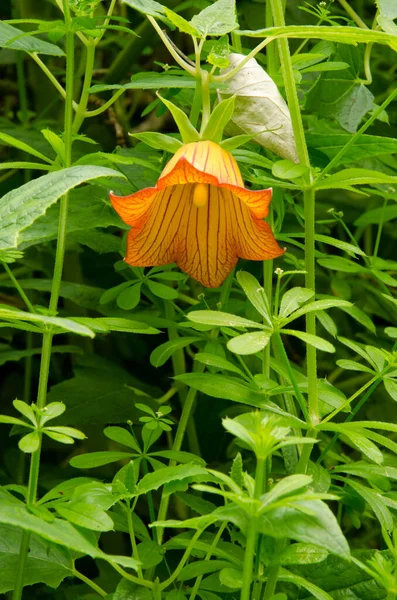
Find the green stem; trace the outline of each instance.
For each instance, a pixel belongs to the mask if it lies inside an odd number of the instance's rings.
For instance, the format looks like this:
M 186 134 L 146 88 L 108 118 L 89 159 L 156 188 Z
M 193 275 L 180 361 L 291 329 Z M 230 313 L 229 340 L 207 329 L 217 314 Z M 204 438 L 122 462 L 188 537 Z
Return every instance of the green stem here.
M 65 167 L 71 166 L 72 125 L 73 109 L 74 47 L 74 34 L 70 30 L 66 35 L 66 89 L 64 130 L 65 154 Z M 58 232 L 58 240 L 51 293 L 50 304 L 50 310 L 55 313 L 57 309 L 63 265 L 66 233 L 67 199 L 67 195 L 61 199 L 60 218 Z M 42 355 L 40 369 L 37 403 L 38 409 L 44 409 L 46 402 L 53 333 L 49 331 L 43 334 Z M 19 555 L 15 585 L 13 593 L 13 600 L 20 600 L 22 596 L 24 577 L 30 541 L 30 532 L 24 531 L 22 537 Z M 27 506 L 34 505 L 36 501 L 40 463 L 41 447 L 41 433 L 38 450 L 32 454 L 30 468 L 27 499 Z M 68 0 L 63 0 L 65 23 L 69 26 L 71 22 L 70 10 Z
M 85 69 L 84 80 L 79 104 L 78 105 L 73 123 L 73 133 L 77 134 L 84 119 L 89 97 L 89 88 L 91 87 L 92 77 L 94 66 L 96 43 L 92 39 L 87 43 L 86 50 L 86 54 Z
M 369 29 L 365 22 L 363 21 L 347 1 L 348 0 L 338 0 L 340 4 L 344 9 L 346 12 L 358 27 L 366 29 Z
M 267 579 L 265 591 L 263 598 L 263 600 L 271 600 L 275 592 L 280 568 L 280 565 L 275 565 L 269 569 L 268 579 Z M 286 539 L 277 540 L 276 545 L 275 552 L 276 554 L 282 551 L 286 543 Z
M 177 566 L 170 577 L 162 583 L 159 587 L 162 590 L 167 588 L 178 576 L 182 569 L 186 563 L 191 553 L 195 546 L 196 542 L 204 530 L 199 530 L 195 532 L 195 533 L 189 543 L 182 557 Z
M 186 429 L 195 401 L 197 390 L 190 388 L 185 400 L 173 444 L 172 449 L 174 451 L 179 451 L 181 448 Z M 166 519 L 170 499 L 170 495 L 166 496 L 162 494 L 157 521 L 162 521 Z M 161 545 L 163 540 L 164 528 L 158 526 L 157 531 L 157 540 L 159 545 Z M 204 371 L 205 365 L 200 365 L 197 372 Z M 175 461 L 170 461 L 170 466 L 175 465 Z
M 8 263 L 3 262 L 3 265 L 6 271 L 14 285 L 29 311 L 30 312 L 35 314 L 35 310 L 32 304 L 20 285 L 14 275 L 12 271 L 7 264 Z
M 210 548 L 203 561 L 209 561 L 212 556 L 213 552 L 222 536 L 223 532 L 227 526 L 227 520 L 221 524 L 211 544 Z M 190 595 L 189 600 L 195 600 L 202 580 L 204 575 L 199 575 L 196 579 Z
M 201 70 L 201 76 L 202 82 L 201 86 L 202 96 L 202 117 L 200 133 L 203 133 L 208 122 L 210 117 L 211 112 L 210 93 L 210 82 L 211 78 L 209 73 L 207 71 Z
M 294 390 L 296 398 L 298 402 L 307 423 L 309 423 L 309 414 L 307 409 L 305 400 L 299 387 L 294 376 L 293 371 L 282 341 L 280 333 L 276 331 L 273 336 L 274 341 L 276 346 L 283 361 L 285 367 L 287 371 L 290 382 Z
M 241 592 L 240 600 L 251 600 L 251 587 L 253 576 L 253 571 L 257 534 L 258 526 L 256 512 L 256 507 L 255 509 L 255 514 L 251 515 L 249 520 L 243 568 L 243 584 Z M 263 491 L 266 469 L 266 458 L 258 457 L 255 476 L 254 501 L 259 501 Z
M 350 422 L 354 418 L 361 408 L 372 394 L 380 383 L 382 379 L 378 378 L 377 380 L 373 382 L 371 386 L 363 397 L 350 414 L 346 419 L 345 422 Z M 323 451 L 319 457 L 316 462 L 318 464 L 324 459 L 326 455 L 338 439 L 341 433 L 336 433 Z
M 160 27 L 154 18 L 148 15 L 147 17 L 150 22 L 174 59 L 183 69 L 193 76 L 196 75 L 195 71 L 195 67 L 186 62 L 176 51 L 170 42 L 168 38 L 164 34 Z
M 132 514 L 132 507 L 130 506 L 126 506 L 127 518 L 128 527 L 132 550 L 133 558 L 138 562 L 140 562 L 138 550 L 136 542 L 135 534 L 133 525 Z M 138 565 L 137 570 L 138 576 L 143 579 L 143 574 L 142 569 L 140 565 Z
M 98 585 L 90 579 L 78 571 L 74 568 L 73 569 L 73 576 L 79 579 L 83 582 L 90 587 L 102 597 L 103 597 L 107 596 L 107 592 L 104 590 Z

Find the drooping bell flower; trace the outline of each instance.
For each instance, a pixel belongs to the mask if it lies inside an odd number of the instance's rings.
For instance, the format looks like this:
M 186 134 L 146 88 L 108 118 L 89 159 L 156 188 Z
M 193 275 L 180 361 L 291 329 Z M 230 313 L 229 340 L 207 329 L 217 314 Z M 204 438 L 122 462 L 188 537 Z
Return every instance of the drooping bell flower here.
M 184 144 L 167 164 L 154 187 L 147 188 L 126 197 L 110 195 L 113 206 L 124 222 L 132 227 L 128 235 L 126 261 L 130 265 L 143 267 L 165 265 L 175 262 L 181 269 L 206 287 L 218 287 L 232 270 L 239 258 L 254 260 L 273 259 L 283 254 L 284 250 L 278 245 L 268 224 L 263 219 L 267 216 L 271 195 L 271 189 L 252 191 L 245 189 L 239 168 L 233 156 L 218 144 L 211 141 L 200 141 Z

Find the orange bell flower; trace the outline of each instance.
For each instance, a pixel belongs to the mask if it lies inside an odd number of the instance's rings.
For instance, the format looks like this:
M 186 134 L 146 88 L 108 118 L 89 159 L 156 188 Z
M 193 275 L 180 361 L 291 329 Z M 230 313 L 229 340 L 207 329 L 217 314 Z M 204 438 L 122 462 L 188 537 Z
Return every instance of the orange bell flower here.
M 262 220 L 267 214 L 271 196 L 271 189 L 252 191 L 245 189 L 239 168 L 233 156 L 219 145 L 211 141 L 201 141 L 186 144 L 179 149 L 163 170 L 155 187 L 147 188 L 126 197 L 110 194 L 112 205 L 125 223 L 133 227 L 128 233 L 126 263 L 136 266 L 159 266 L 175 262 L 182 270 L 207 287 L 218 287 L 232 270 L 239 258 L 254 260 L 273 259 L 283 254 L 284 250 L 279 247 L 268 224 Z

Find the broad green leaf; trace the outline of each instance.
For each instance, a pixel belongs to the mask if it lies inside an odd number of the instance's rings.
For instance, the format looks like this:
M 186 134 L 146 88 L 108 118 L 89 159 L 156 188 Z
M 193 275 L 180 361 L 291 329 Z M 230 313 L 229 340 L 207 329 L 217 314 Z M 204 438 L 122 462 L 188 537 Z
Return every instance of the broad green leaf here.
M 96 531 L 109 531 L 113 529 L 113 521 L 106 513 L 95 505 L 80 501 L 76 501 L 65 504 L 57 505 L 56 510 L 59 515 L 71 523 L 80 527 Z
M 125 459 L 129 459 L 133 456 L 131 453 L 115 451 L 103 451 L 99 452 L 81 454 L 73 457 L 70 461 L 71 466 L 83 469 L 94 468 L 105 465 Z
M 306 343 L 313 346 L 319 350 L 327 352 L 333 353 L 335 352 L 335 348 L 332 344 L 318 336 L 311 334 L 306 333 L 306 332 L 283 329 L 282 333 L 296 337 L 300 339 Z
M 51 317 L 34 313 L 30 313 L 18 310 L 3 308 L 0 307 L 0 318 L 6 319 L 12 323 L 14 321 L 24 321 L 38 323 L 44 326 L 50 326 L 51 330 L 55 328 L 64 331 L 69 331 L 76 334 L 86 336 L 93 338 L 95 334 L 86 326 L 69 319 L 57 317 Z
M 137 489 L 138 494 L 145 494 L 149 491 L 155 490 L 167 483 L 174 481 L 183 480 L 198 476 L 208 476 L 207 470 L 199 465 L 190 463 L 171 467 L 165 467 L 144 476 L 139 483 Z
M 229 45 L 228 36 L 226 35 L 219 39 L 214 42 L 208 54 L 207 58 L 207 62 L 219 68 L 226 68 L 230 63 L 229 59 L 230 49 Z
M 255 354 L 266 347 L 270 340 L 270 336 L 266 333 L 262 331 L 256 332 L 248 333 L 231 338 L 227 343 L 227 346 L 230 351 L 236 354 L 245 355 Z
M 176 289 L 168 285 L 147 279 L 146 283 L 150 291 L 156 296 L 166 300 L 174 300 L 178 297 L 179 293 Z
M 269 302 L 264 290 L 255 277 L 251 273 L 243 271 L 237 271 L 236 278 L 241 287 L 251 303 L 255 308 L 264 318 L 270 326 L 272 323 Z
M 32 453 L 37 451 L 40 445 L 40 437 L 38 431 L 34 431 L 24 436 L 20 439 L 18 444 L 19 448 L 22 452 L 28 453 Z
M 291 583 L 306 590 L 317 600 L 334 600 L 332 596 L 322 590 L 322 589 L 306 579 L 295 574 L 282 569 L 279 575 L 279 579 L 286 582 Z
M 235 103 L 235 98 L 233 95 L 232 97 L 221 101 L 214 109 L 202 134 L 202 139 L 206 140 L 210 140 L 218 144 L 222 139 L 224 130 L 233 115 Z
M 140 560 L 144 569 L 150 569 L 156 566 L 161 563 L 164 559 L 164 551 L 162 547 L 153 541 L 147 540 L 142 542 L 137 545 L 137 549 Z M 184 600 L 185 596 L 183 594 L 183 600 Z
M 17 148 L 22 151 L 32 155 L 42 160 L 47 163 L 52 163 L 51 159 L 24 142 L 8 134 L 0 132 L 0 140 L 5 144 Z
M 300 305 L 306 302 L 314 296 L 314 291 L 306 288 L 298 287 L 294 287 L 286 292 L 282 297 L 280 304 L 279 315 L 280 317 L 285 318 L 298 309 Z
M 284 566 L 288 565 L 303 564 L 314 564 L 323 562 L 328 557 L 328 552 L 313 544 L 296 543 L 289 545 L 274 561 Z
M 70 436 L 72 438 L 82 440 L 86 438 L 86 437 L 84 433 L 74 428 L 65 426 L 50 426 L 45 428 L 46 433 L 47 432 L 58 433 L 62 435 Z
M 20 419 L 6 415 L 0 415 L 0 423 L 2 424 L 6 424 L 15 425 L 19 426 L 33 428 L 24 421 Z
M 187 143 L 199 141 L 200 137 L 196 129 L 194 128 L 186 114 L 178 107 L 174 104 L 161 96 L 159 96 L 160 99 L 165 105 L 171 113 L 173 117 L 181 135 L 183 143 Z
M 337 173 L 319 181 L 314 184 L 315 189 L 347 189 L 352 186 L 357 185 L 393 184 L 397 184 L 397 176 L 388 175 L 384 173 L 375 171 L 369 169 L 355 168 L 351 168 L 349 169 L 345 169 Z
M 142 284 L 139 282 L 132 285 L 124 286 L 124 289 L 118 294 L 116 302 L 119 307 L 124 310 L 131 310 L 139 304 L 141 296 L 141 290 Z M 109 300 L 105 296 L 105 295 L 102 297 L 107 299 L 101 303 L 105 303 Z
M 333 513 L 323 501 L 317 500 L 309 500 L 305 501 L 297 501 L 293 507 L 276 508 L 258 517 L 259 530 L 263 533 L 272 537 L 292 539 L 301 542 L 314 544 L 329 552 L 348 559 L 350 554 L 349 547 Z
M 126 446 L 139 453 L 141 452 L 138 443 L 131 433 L 126 429 L 121 427 L 111 426 L 105 428 L 103 433 L 107 438 L 125 446 Z
M 36 416 L 31 406 L 25 402 L 17 399 L 13 401 L 13 405 L 15 409 L 19 412 L 28 420 L 34 425 L 36 425 L 37 421 L 36 420 Z
M 164 150 L 171 153 L 175 153 L 177 150 L 183 146 L 183 143 L 178 139 L 162 133 L 154 132 L 144 132 L 140 133 L 129 134 L 133 137 L 155 149 Z
M 137 565 L 136 561 L 126 556 L 108 555 L 98 548 L 96 544 L 69 523 L 56 518 L 51 523 L 30 513 L 27 509 L 24 504 L 18 501 L 4 491 L 0 491 L 0 522 L 8 525 L 17 527 L 38 534 L 41 538 L 55 543 L 85 555 L 102 559 L 110 563 L 120 564 L 122 566 L 136 570 Z
M 392 154 L 397 153 L 397 140 L 394 138 L 371 135 L 361 135 L 347 151 L 341 157 L 337 164 L 345 164 L 373 156 Z M 345 147 L 351 136 L 350 134 L 314 133 L 306 133 L 306 139 L 309 147 L 313 147 L 326 154 L 330 160 L 335 157 L 341 149 Z
M 362 364 L 355 361 L 345 359 L 341 359 L 336 361 L 336 364 L 341 368 L 347 370 L 357 371 L 362 372 L 373 373 L 373 369 L 372 371 L 368 366 Z
M 200 340 L 201 338 L 197 337 L 182 337 L 174 340 L 170 340 L 159 346 L 151 353 L 150 358 L 150 363 L 155 367 L 160 367 L 177 351 L 184 348 L 189 345 L 194 343 Z
M 13 42 L 8 43 L 14 38 L 24 33 L 24 32 L 3 21 L 4 22 L 0 22 L 0 46 L 22 51 L 42 54 L 46 54 L 52 56 L 63 56 L 64 52 L 57 46 L 33 36 L 24 37 Z
M 219 311 L 206 310 L 206 311 L 200 310 L 202 311 L 192 311 L 186 315 L 189 320 L 197 323 L 211 325 L 217 327 L 244 327 L 263 328 L 262 324 L 231 314 Z
M 273 176 L 281 179 L 294 180 L 298 178 L 303 177 L 308 171 L 307 167 L 303 165 L 297 164 L 295 162 L 286 159 L 286 160 L 277 161 L 273 166 L 272 171 Z
M 39 217 L 45 214 L 47 209 L 69 190 L 87 181 L 102 177 L 124 177 L 120 172 L 102 167 L 90 166 L 76 166 L 50 173 L 27 183 L 9 192 L 0 199 L 0 249 L 16 248 L 18 246 L 20 233 L 30 225 Z
M 32 535 L 29 542 L 29 550 L 24 578 L 24 586 L 42 583 L 52 588 L 57 588 L 65 577 L 73 576 L 73 564 L 70 554 L 62 548 L 46 541 L 36 535 Z M 0 544 L 1 568 L 0 593 L 3 594 L 14 589 L 16 569 L 20 552 L 22 532 L 19 528 L 1 524 L 0 529 Z
M 235 0 L 217 0 L 192 18 L 191 23 L 202 35 L 203 37 L 210 36 L 222 36 L 238 28 L 238 23 L 236 19 L 236 11 Z

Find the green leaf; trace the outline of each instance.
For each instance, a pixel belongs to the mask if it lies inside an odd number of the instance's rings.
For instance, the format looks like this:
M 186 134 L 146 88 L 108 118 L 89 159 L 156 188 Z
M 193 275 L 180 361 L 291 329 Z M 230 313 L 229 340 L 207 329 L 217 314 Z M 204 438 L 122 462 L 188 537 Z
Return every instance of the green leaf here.
M 165 7 L 159 3 L 154 0 L 123 0 L 124 3 L 130 6 L 139 12 L 146 16 L 151 16 L 155 18 L 164 19 L 165 15 Z
M 270 340 L 270 336 L 266 333 L 262 331 L 257 332 L 248 333 L 231 338 L 227 343 L 228 349 L 235 354 L 244 355 L 256 354 L 266 347 Z
M 292 539 L 301 542 L 314 544 L 329 552 L 348 559 L 350 553 L 348 544 L 332 512 L 325 503 L 319 500 L 296 501 L 293 507 L 276 508 L 258 517 L 259 530 L 263 533 L 272 537 Z
M 18 445 L 21 451 L 27 453 L 32 453 L 37 451 L 40 445 L 40 434 L 36 431 L 34 431 L 22 437 L 19 441 Z
M 177 351 L 184 348 L 189 345 L 194 343 L 200 340 L 202 338 L 195 336 L 197 337 L 182 337 L 174 340 L 170 340 L 159 346 L 151 353 L 150 358 L 150 363 L 155 367 L 160 367 Z
M 371 373 L 373 374 L 373 370 L 366 366 L 359 363 L 355 361 L 343 359 L 341 359 L 336 361 L 336 364 L 341 368 L 347 370 L 348 370 Z
M 9 416 L 5 415 L 0 415 L 0 423 L 2 424 L 6 424 L 15 425 L 23 427 L 27 427 L 31 428 L 31 426 L 26 423 L 26 422 L 14 417 Z
M 10 43 L 8 42 L 17 36 L 26 33 L 21 30 L 14 27 L 2 21 L 0 24 L 0 47 L 4 47 L 27 52 L 36 52 L 40 54 L 44 54 L 54 56 L 63 56 L 64 52 L 57 46 L 42 40 L 34 36 L 24 37 L 23 38 Z
M 289 546 L 276 558 L 275 562 L 285 566 L 285 565 L 306 564 L 315 564 L 323 562 L 328 557 L 328 552 L 313 544 L 296 543 Z
M 191 23 L 202 35 L 203 37 L 210 36 L 222 36 L 238 28 L 238 23 L 236 19 L 236 11 L 235 0 L 218 0 L 206 8 L 192 18 Z
M 34 148 L 22 141 L 8 134 L 0 132 L 0 140 L 7 145 L 14 147 L 22 151 L 32 155 L 44 161 L 44 162 L 52 164 L 51 160 L 43 154 Z M 1 21 L 0 24 L 1 27 Z
M 192 311 L 186 315 L 189 320 L 196 323 L 205 324 L 217 327 L 230 327 L 263 328 L 262 324 L 231 314 L 219 311 L 205 310 L 207 311 Z
M 272 324 L 271 313 L 268 299 L 263 288 L 251 273 L 243 271 L 237 271 L 236 278 L 241 287 L 251 303 L 255 308 L 266 320 L 270 326 Z
M 394 380 L 387 377 L 385 377 L 383 381 L 384 381 L 384 385 L 387 392 L 391 398 L 395 401 L 397 401 L 397 381 Z
M 236 378 L 228 377 L 224 375 L 212 374 L 187 373 L 183 375 L 177 376 L 173 379 L 180 381 L 193 388 L 210 396 L 236 402 L 282 414 L 282 411 L 274 404 L 268 401 L 266 395 Z
M 322 311 L 327 309 L 334 308 L 349 308 L 352 306 L 350 302 L 333 298 L 331 299 L 324 299 L 306 304 L 306 305 L 298 309 L 288 318 L 284 320 L 284 323 L 289 323 L 294 320 L 310 312 Z
M 275 162 L 273 166 L 272 171 L 273 176 L 281 179 L 294 180 L 303 177 L 308 171 L 307 167 L 303 165 L 297 164 L 290 160 L 283 160 Z
M 40 131 L 51 146 L 55 152 L 57 156 L 59 156 L 64 163 L 65 159 L 65 145 L 62 139 L 52 131 L 48 129 L 44 129 Z
M 26 321 L 36 323 L 45 326 L 52 326 L 52 329 L 57 328 L 61 329 L 62 331 L 69 331 L 76 334 L 86 336 L 93 338 L 95 334 L 87 327 L 70 319 L 68 319 L 57 317 L 51 317 L 34 313 L 30 313 L 14 309 L 0 308 L 0 318 L 6 319 L 12 323 L 14 321 Z
M 214 109 L 202 134 L 202 139 L 209 140 L 218 143 L 222 140 L 223 132 L 233 115 L 235 103 L 235 97 L 234 96 L 221 101 Z
M 178 291 L 169 285 L 167 285 L 150 280 L 152 279 L 147 279 L 146 283 L 150 291 L 156 296 L 163 299 L 170 300 L 176 299 L 180 293 Z
M 365 272 L 366 269 L 360 265 L 348 259 L 341 257 L 327 257 L 316 260 L 320 265 L 329 269 L 344 272 L 354 273 Z
M 30 225 L 39 217 L 45 214 L 47 209 L 69 190 L 84 182 L 101 177 L 124 177 L 120 172 L 102 167 L 90 166 L 76 166 L 50 173 L 27 183 L 9 192 L 0 199 L 0 249 L 16 248 L 18 246 L 20 233 Z
M 182 32 L 192 36 L 199 37 L 199 31 L 190 23 L 178 14 L 166 7 L 164 7 L 164 11 L 167 18 L 170 22 Z
M 125 567 L 136 570 L 137 565 L 136 561 L 126 556 L 108 555 L 100 550 L 97 546 L 95 542 L 89 541 L 92 540 L 69 523 L 56 518 L 51 523 L 30 513 L 27 509 L 24 504 L 18 501 L 3 490 L 0 490 L 0 522 L 12 526 L 18 527 L 31 532 L 38 534 L 41 538 L 88 556 L 101 559 L 110 563 L 119 564 Z
M 183 146 L 183 143 L 178 139 L 162 133 L 154 132 L 145 132 L 141 133 L 137 133 L 129 134 L 133 137 L 153 148 L 159 150 L 164 150 L 171 153 L 175 153 L 177 150 Z
M 30 405 L 25 402 L 17 399 L 13 401 L 13 405 L 15 409 L 19 412 L 26 418 L 34 425 L 36 425 L 37 421 L 36 420 L 36 416 L 33 410 Z
M 347 151 L 341 157 L 335 166 L 339 164 L 345 164 L 374 156 L 393 154 L 397 152 L 397 139 L 393 138 L 371 135 L 361 135 Z M 306 133 L 306 139 L 309 147 L 313 147 L 325 154 L 330 159 L 334 158 L 342 148 L 344 148 L 351 136 L 350 134 L 314 133 Z
M 94 331 L 99 333 L 118 332 L 144 334 L 154 334 L 161 333 L 156 328 L 151 327 L 142 321 L 136 321 L 132 319 L 111 317 L 89 318 L 91 317 L 76 317 L 72 320 L 79 324 L 87 325 L 89 327 Z
M 315 189 L 348 189 L 352 186 L 357 185 L 394 184 L 397 184 L 397 176 L 388 175 L 384 173 L 368 169 L 356 168 L 352 168 L 348 169 L 345 169 L 314 184 Z
M 52 588 L 57 588 L 65 577 L 72 576 L 73 566 L 70 554 L 59 547 L 42 539 L 36 535 L 31 535 L 29 542 L 29 550 L 24 578 L 24 586 L 42 583 Z M 20 551 L 22 532 L 19 528 L 1 524 L 0 529 L 1 579 L 0 584 L 0 593 L 4 594 L 14 589 L 15 583 L 15 577 Z
M 164 552 L 163 548 L 156 543 L 152 541 L 147 540 L 142 542 L 137 545 L 138 554 L 141 562 L 144 569 L 150 569 L 158 565 L 163 561 L 165 552 Z
M 347 478 L 343 480 L 358 493 L 368 504 L 370 506 L 381 525 L 385 530 L 390 532 L 393 528 L 393 518 L 387 507 L 384 503 L 380 494 L 350 478 Z
M 195 354 L 195 360 L 203 364 L 217 368 L 223 370 L 233 372 L 239 375 L 244 378 L 245 376 L 242 370 L 237 367 L 226 359 L 222 357 L 207 353 L 201 352 Z
M 275 36 L 279 38 L 286 38 L 303 39 L 318 38 L 324 40 L 338 42 L 345 44 L 349 44 L 366 43 L 370 42 L 382 44 L 391 45 L 395 42 L 394 36 L 373 30 L 347 26 L 311 26 L 297 25 L 293 26 L 270 27 L 265 29 L 255 30 L 241 30 L 237 33 L 242 36 L 264 38 L 270 36 Z
M 208 475 L 207 470 L 203 467 L 196 464 L 190 463 L 176 466 L 165 467 L 151 473 L 146 474 L 139 483 L 137 489 L 138 494 L 145 494 L 149 491 L 155 490 L 167 483 L 175 481 L 179 481 L 196 477 L 197 476 Z
M 319 350 L 327 352 L 334 353 L 335 352 L 335 348 L 332 344 L 318 336 L 306 333 L 306 332 L 282 329 L 283 334 L 291 335 L 300 339 L 306 343 L 313 346 Z
M 230 49 L 229 45 L 228 36 L 226 35 L 217 40 L 214 42 L 208 54 L 207 58 L 207 62 L 219 68 L 223 69 L 228 67 L 229 63 L 229 59 Z
M 127 286 L 118 294 L 116 302 L 119 307 L 124 310 L 131 310 L 139 304 L 141 296 L 141 291 L 142 283 L 140 282 L 132 285 Z M 107 298 L 101 303 L 105 303 L 108 301 Z M 102 297 L 105 298 L 105 295 Z
M 84 469 L 94 468 L 105 465 L 125 459 L 129 459 L 133 456 L 131 453 L 115 451 L 102 451 L 100 452 L 88 453 L 75 456 L 71 458 L 70 463 L 72 467 Z
M 95 531 L 109 531 L 113 529 L 113 521 L 105 512 L 96 506 L 83 502 L 76 501 L 74 502 L 69 502 L 64 505 L 57 505 L 56 510 L 59 515 L 74 525 Z
M 193 77 L 186 75 L 171 75 L 166 72 L 161 73 L 149 72 L 143 72 L 132 75 L 129 83 L 121 84 L 98 84 L 90 87 L 89 92 L 95 94 L 105 91 L 127 90 L 134 89 L 138 90 L 147 89 L 151 89 L 156 90 L 164 88 L 194 89 L 196 84 L 195 80 Z M 150 132 L 150 135 L 165 135 Z M 222 88 L 222 84 L 216 84 L 218 85 Z
M 286 292 L 282 297 L 280 305 L 279 314 L 280 317 L 285 318 L 298 309 L 300 305 L 308 301 L 314 295 L 314 291 L 306 288 L 298 287 L 294 287 Z
M 174 104 L 168 100 L 159 95 L 158 96 L 165 105 L 171 113 L 173 117 L 181 135 L 183 143 L 187 143 L 199 141 L 200 137 L 196 129 L 194 128 L 186 114 L 178 107 Z
M 114 426 L 110 426 L 105 428 L 103 434 L 109 439 L 125 446 L 126 446 L 139 453 L 142 453 L 136 440 L 131 433 L 127 430 L 121 427 Z

